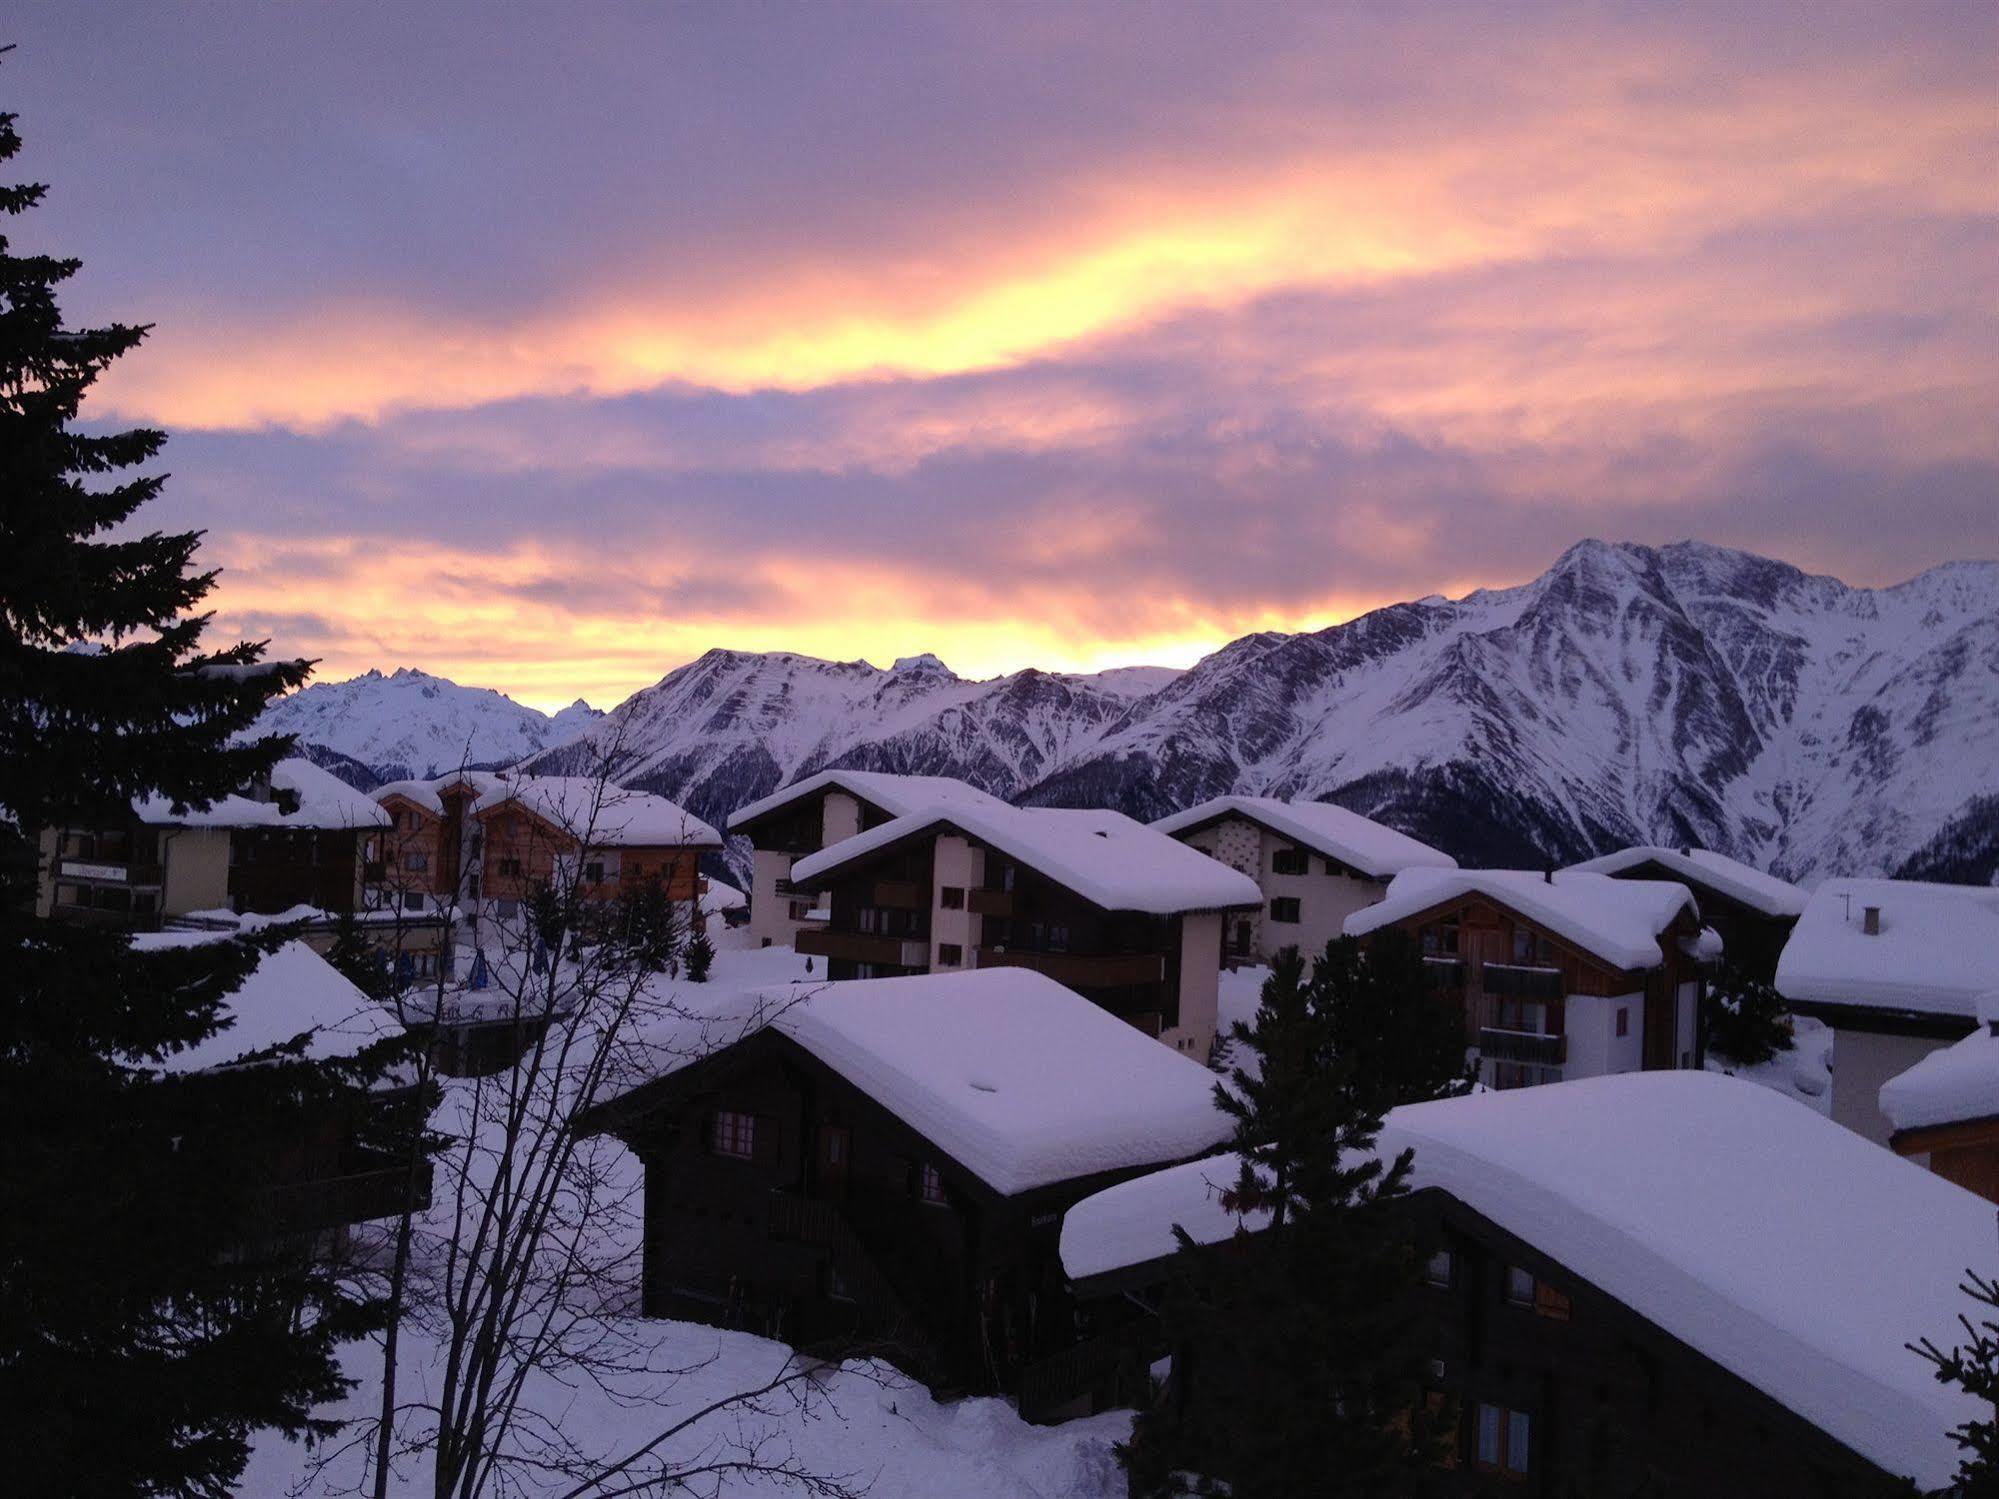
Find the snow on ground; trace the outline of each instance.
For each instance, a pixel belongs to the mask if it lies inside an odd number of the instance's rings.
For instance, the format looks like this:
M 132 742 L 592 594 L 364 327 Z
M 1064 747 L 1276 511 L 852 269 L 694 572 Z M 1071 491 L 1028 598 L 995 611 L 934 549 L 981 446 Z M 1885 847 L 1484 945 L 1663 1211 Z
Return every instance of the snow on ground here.
M 1030 1426 L 1002 1399 L 941 1402 L 885 1364 L 859 1362 L 820 1371 L 805 1402 L 788 1392 L 764 1398 L 761 1410 L 730 1409 L 708 1419 L 664 1450 L 683 1459 L 702 1452 L 708 1462 L 764 1444 L 764 1457 L 781 1450 L 810 1472 L 843 1477 L 877 1499 L 1111 1499 L 1124 1493 L 1111 1445 L 1129 1435 L 1130 1413 L 1115 1412 L 1054 1427 Z M 688 1323 L 615 1315 L 599 1329 L 617 1344 L 625 1370 L 600 1382 L 576 1374 L 530 1374 L 524 1404 L 576 1448 L 606 1459 L 624 1455 L 716 1399 L 760 1385 L 785 1370 L 792 1350 L 760 1337 Z M 812 983 L 805 960 L 787 947 L 718 949 L 709 983 L 655 979 L 651 996 L 699 1016 L 724 1016 L 789 982 Z M 267 1431 L 259 1435 L 240 1491 L 250 1494 L 350 1495 L 363 1474 L 365 1442 L 348 1449 L 339 1436 L 313 1450 Z M 440 1386 L 443 1352 L 438 1339 L 412 1319 L 404 1322 L 398 1401 L 420 1400 Z M 336 1419 L 365 1420 L 378 1409 L 381 1389 L 380 1345 L 366 1341 L 346 1348 L 341 1361 L 357 1388 L 322 1412 Z M 622 1209 L 603 1215 L 609 1235 L 594 1253 L 620 1262 L 618 1275 L 627 1286 L 636 1258 L 637 1212 Z M 605 1153 L 604 1188 L 614 1199 L 637 1185 L 637 1160 L 617 1141 L 601 1136 L 589 1148 Z M 446 1079 L 436 1123 L 444 1129 L 475 1114 L 475 1081 Z M 799 1490 L 740 1473 L 723 1480 L 718 1493 L 728 1499 L 770 1499 Z M 403 1461 L 392 1494 L 429 1494 L 433 1476 L 426 1456 Z M 524 1495 L 562 1494 L 574 1480 L 508 1469 Z M 450 1220 L 448 1194 L 439 1191 L 438 1202 L 420 1221 L 419 1242 L 443 1232 Z M 1160 1048 L 1163 1060 L 1185 1067 L 1185 1061 Z
M 1834 1030 L 1819 1019 L 1803 1016 L 1792 1016 L 1793 1047 L 1766 1062 L 1749 1067 L 1711 1053 L 1706 1060 L 1706 1070 L 1754 1082 L 1805 1105 L 1821 1115 L 1830 1116 Z

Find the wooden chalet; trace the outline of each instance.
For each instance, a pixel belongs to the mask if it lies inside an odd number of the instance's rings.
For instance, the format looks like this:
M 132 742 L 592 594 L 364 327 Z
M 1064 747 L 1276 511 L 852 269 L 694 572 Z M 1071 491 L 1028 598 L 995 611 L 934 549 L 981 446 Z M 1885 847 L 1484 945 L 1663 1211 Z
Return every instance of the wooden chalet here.
M 1960 1268 L 1990 1254 L 1990 1206 L 1946 1183 L 1913 1171 L 1769 1089 L 1714 1073 L 1686 1072 L 1600 1078 L 1526 1095 L 1490 1093 L 1394 1110 L 1378 1143 L 1384 1157 L 1413 1150 L 1412 1191 L 1399 1207 L 1427 1260 L 1414 1309 L 1430 1345 L 1431 1400 L 1456 1416 L 1438 1488 L 1454 1494 L 1761 1496 L 1890 1492 L 1905 1477 L 1926 1491 L 1945 1487 L 1957 1464 L 1950 1427 L 1979 1413 L 1977 1401 L 1941 1386 L 1903 1344 L 1927 1335 L 1946 1347 L 1959 1340 Z M 1164 1406 L 1196 1469 L 1209 1395 L 1231 1378 L 1218 1349 L 1165 1345 L 1150 1309 L 1193 1291 L 1172 1228 L 1212 1244 L 1242 1235 L 1242 1253 L 1257 1254 L 1266 1222 L 1237 1219 L 1218 1200 L 1238 1163 L 1228 1156 L 1139 1177 L 1077 1205 L 1065 1221 L 1061 1252 L 1083 1315 L 1100 1344 L 1137 1350 L 1136 1357 L 1097 1356 L 1092 1408 L 1147 1398 L 1144 1384 L 1117 1376 L 1164 1354 L 1172 1359 Z M 1658 1163 L 1692 1161 L 1701 1169 L 1661 1171 Z
M 482 901 L 506 914 L 528 899 L 536 888 L 574 878 L 583 900 L 607 901 L 643 883 L 657 882 L 673 902 L 696 902 L 703 889 L 698 863 L 703 853 L 720 850 L 723 840 L 713 828 L 666 798 L 585 778 L 514 776 L 504 778 L 472 804 L 471 815 L 477 824 L 476 876 Z
M 1881 1087 L 1880 1110 L 1894 1128 L 1888 1143 L 1899 1154 L 1927 1167 L 1939 1176 L 1990 1201 L 1999 1203 L 1999 988 L 1978 999 L 1978 1029 L 1951 1045 L 1932 1052 Z
M 1180 1052 L 1204 1059 L 1215 1035 L 1224 920 L 1230 912 L 1259 909 L 1262 897 L 1253 879 L 1116 812 L 967 805 L 927 810 L 881 824 L 796 863 L 791 876 L 798 889 L 827 892 L 829 915 L 822 928 L 799 933 L 797 951 L 826 958 L 828 977 L 843 979 L 991 968 L 1027 968 L 1052 978 Z
M 1617 878 L 1682 883 L 1695 894 L 1703 923 L 1719 935 L 1731 966 L 1767 983 L 1773 980 L 1781 952 L 1806 904 L 1805 890 L 1725 855 L 1690 847 L 1634 846 L 1571 866 L 1574 871 L 1606 874 Z
M 1679 884 L 1616 879 L 1596 874 L 1416 869 L 1396 877 L 1383 901 L 1348 918 L 1346 932 L 1365 941 L 1383 928 L 1398 927 L 1419 941 L 1433 988 L 1461 1006 L 1467 1043 L 1479 1049 L 1484 1083 L 1502 1089 L 1618 1072 L 1699 1066 L 1697 1011 L 1707 963 L 1719 945 L 1706 936 L 1692 895 Z
M 1165 1051 L 1051 980 L 1023 968 L 765 991 L 720 1028 L 742 1038 L 592 1110 L 585 1126 L 619 1135 L 645 1167 L 644 1310 L 745 1328 L 804 1347 L 881 1342 L 907 1369 L 944 1388 L 1013 1390 L 1074 1343 L 1073 1312 L 1056 1251 L 1064 1209 L 1107 1184 L 1217 1146 L 1230 1130 L 1212 1102 L 1212 1076 L 1200 1065 Z

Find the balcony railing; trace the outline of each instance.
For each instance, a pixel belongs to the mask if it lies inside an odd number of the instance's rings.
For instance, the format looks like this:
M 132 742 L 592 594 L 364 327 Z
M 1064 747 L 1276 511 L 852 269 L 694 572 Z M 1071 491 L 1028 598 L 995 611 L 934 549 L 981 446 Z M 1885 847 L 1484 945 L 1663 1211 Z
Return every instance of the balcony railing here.
M 798 885 L 788 878 L 778 878 L 774 884 L 774 892 L 777 897 L 788 900 L 793 899 L 809 900 L 816 898 L 816 892 Z
M 1465 966 L 1462 958 L 1454 957 L 1427 956 L 1423 959 L 1426 979 L 1432 989 L 1462 989 L 1465 981 Z
M 1006 946 L 976 948 L 977 967 L 1028 967 L 1073 988 L 1108 988 L 1150 984 L 1164 980 L 1165 958 L 1158 954 L 1073 954 L 1044 952 Z
M 967 891 L 966 902 L 968 910 L 973 914 L 984 916 L 1009 917 L 1014 913 L 1014 893 L 1007 890 L 973 888 Z
M 808 928 L 798 932 L 794 940 L 795 949 L 798 953 L 861 963 L 922 968 L 928 966 L 928 939 L 910 938 Z
M 1488 962 L 1481 965 L 1480 986 L 1487 994 L 1536 999 L 1560 998 L 1564 994 L 1563 975 L 1559 968 L 1524 965 L 1498 964 Z
M 1526 1063 L 1548 1066 L 1562 1066 L 1566 1060 L 1566 1036 L 1486 1027 L 1479 1030 L 1479 1048 L 1484 1059 Z
M 873 892 L 873 904 L 882 908 L 911 910 L 921 909 L 928 905 L 927 893 L 914 881 L 880 881 L 875 884 Z

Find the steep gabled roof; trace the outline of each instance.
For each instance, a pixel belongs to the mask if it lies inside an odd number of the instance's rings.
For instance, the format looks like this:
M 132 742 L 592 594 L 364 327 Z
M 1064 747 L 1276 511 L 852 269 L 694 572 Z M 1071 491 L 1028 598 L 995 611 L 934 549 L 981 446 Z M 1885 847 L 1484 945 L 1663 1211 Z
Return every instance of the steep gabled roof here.
M 1345 932 L 1358 937 L 1461 898 L 1483 896 L 1619 970 L 1642 970 L 1658 966 L 1667 958 L 1659 938 L 1683 910 L 1699 915 L 1693 894 L 1678 883 L 1616 879 L 1602 874 L 1562 871 L 1550 876 L 1530 871 L 1482 870 L 1446 870 L 1419 868 L 1395 876 L 1383 900 L 1346 918 Z
M 1813 892 L 1780 957 L 1775 982 L 1780 995 L 1794 1002 L 1934 1015 L 1969 1021 L 1975 1016 L 1978 997 L 1999 984 L 1999 889 L 1896 880 L 1840 878 L 1826 881 Z M 1865 932 L 1865 910 L 1871 906 L 1880 912 L 1878 933 Z
M 1617 1075 L 1409 1106 L 1391 1112 L 1377 1145 L 1385 1158 L 1412 1149 L 1412 1187 L 1441 1189 L 1886 1470 L 1914 1477 L 1925 1490 L 1944 1487 L 1957 1466 L 1950 1428 L 1991 1409 L 1944 1385 L 1904 1344 L 1928 1336 L 1946 1348 L 1963 1339 L 1955 1317 L 1974 1308 L 1957 1290 L 1966 1268 L 1990 1262 L 1993 1235 L 1991 1205 L 1759 1085 L 1713 1073 L 1668 1071 Z M 1114 1186 L 1079 1203 L 1065 1216 L 1060 1249 L 1067 1274 L 1080 1280 L 1172 1254 L 1175 1224 L 1205 1243 L 1268 1226 L 1223 1211 L 1218 1195 L 1238 1168 L 1230 1155 L 1190 1163 Z
M 1001 853 L 1106 910 L 1162 914 L 1259 906 L 1262 896 L 1256 882 L 1199 851 L 1119 813 L 1106 810 L 1019 808 L 996 802 L 992 806 L 964 805 L 948 809 L 934 808 L 894 820 L 840 842 L 794 864 L 791 879 L 809 886 L 902 840 L 953 829 Z
M 1802 913 L 1808 895 L 1803 889 L 1728 856 L 1704 849 L 1640 845 L 1627 848 L 1570 866 L 1573 871 L 1616 875 L 1653 863 L 1697 888 L 1710 889 L 1768 916 L 1794 918 Z
M 473 815 L 482 817 L 512 802 L 591 847 L 665 846 L 719 848 L 723 839 L 711 826 L 665 797 L 615 786 L 590 777 L 515 776 L 498 784 L 473 803 Z
M 1455 858 L 1401 832 L 1332 803 L 1233 795 L 1216 798 L 1152 822 L 1152 828 L 1174 836 L 1232 815 L 1243 817 L 1322 855 L 1381 880 L 1413 867 L 1456 868 Z
M 953 777 L 836 769 L 827 769 L 782 788 L 733 812 L 727 822 L 732 831 L 800 800 L 828 789 L 842 790 L 881 809 L 891 817 L 907 816 L 930 806 L 1006 805 L 1001 799 Z

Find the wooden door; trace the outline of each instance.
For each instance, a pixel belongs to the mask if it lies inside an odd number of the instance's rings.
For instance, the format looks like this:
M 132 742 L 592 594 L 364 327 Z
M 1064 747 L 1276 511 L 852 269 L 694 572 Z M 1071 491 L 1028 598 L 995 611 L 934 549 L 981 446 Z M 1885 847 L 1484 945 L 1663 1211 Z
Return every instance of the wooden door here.
M 1648 978 L 1643 997 L 1644 1018 L 1643 1056 L 1642 1065 L 1645 1070 L 1667 1070 L 1675 1068 L 1677 1059 L 1676 988 L 1668 971 L 1656 969 Z
M 828 1123 L 820 1126 L 817 1132 L 815 1155 L 816 1177 L 821 1193 L 830 1196 L 843 1196 L 847 1180 L 851 1150 L 851 1135 L 847 1126 Z

